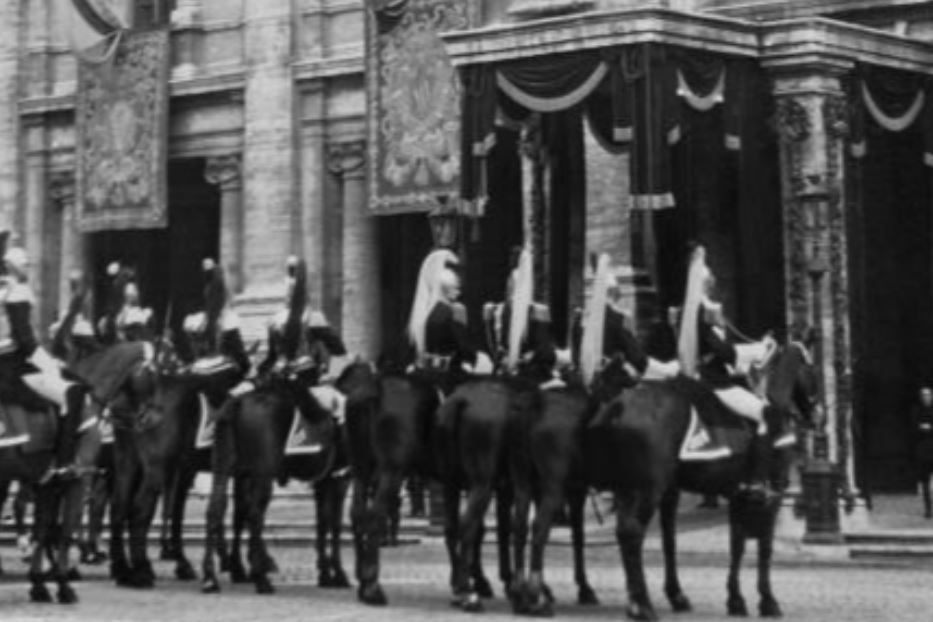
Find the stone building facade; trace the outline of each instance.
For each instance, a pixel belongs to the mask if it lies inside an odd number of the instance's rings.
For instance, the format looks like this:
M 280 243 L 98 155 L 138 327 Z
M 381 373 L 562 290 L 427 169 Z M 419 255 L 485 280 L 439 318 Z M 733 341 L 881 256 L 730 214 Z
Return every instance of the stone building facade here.
M 14 223 L 35 260 L 34 279 L 43 304 L 42 322 L 47 325 L 64 302 L 67 272 L 78 265 L 95 272 L 113 258 L 139 264 L 142 274 L 172 282 L 153 295 L 160 307 L 196 296 L 197 283 L 190 280 L 198 256 L 217 255 L 228 269 L 232 292 L 250 338 L 262 337 L 265 320 L 281 299 L 284 261 L 290 253 L 304 256 L 310 269 L 311 298 L 342 330 L 352 352 L 373 359 L 400 336 L 419 257 L 432 244 L 423 214 L 373 217 L 368 210 L 364 3 L 360 0 L 138 0 L 139 19 L 170 24 L 173 50 L 169 147 L 170 231 L 162 234 L 79 234 L 74 227 L 74 95 L 76 75 L 64 2 L 19 0 L 0 4 L 0 216 Z M 834 458 L 846 467 L 848 485 L 854 489 L 859 452 L 864 472 L 880 469 L 889 475 L 878 484 L 905 484 L 907 429 L 900 420 L 913 386 L 933 371 L 929 361 L 891 343 L 910 339 L 897 318 L 870 304 L 875 282 L 884 285 L 897 266 L 874 270 L 879 245 L 923 246 L 922 237 L 903 245 L 899 227 L 854 199 L 863 182 L 874 189 L 897 178 L 872 159 L 852 159 L 853 76 L 866 67 L 924 76 L 933 72 L 933 9 L 915 0 L 654 0 L 466 0 L 477 7 L 471 28 L 443 36 L 452 62 L 460 68 L 644 43 L 750 61 L 764 78 L 761 100 L 772 128 L 773 157 L 762 154 L 758 168 L 770 172 L 775 209 L 778 262 L 757 267 L 758 274 L 779 273 L 779 299 L 778 320 L 794 328 L 816 324 Z M 582 303 L 590 253 L 609 252 L 630 281 L 634 308 L 654 285 L 663 258 L 664 216 L 639 209 L 631 199 L 630 153 L 606 149 L 594 132 L 584 127 L 577 159 L 565 171 L 542 165 L 533 127 L 527 124 L 499 130 L 498 191 L 484 217 L 460 226 L 476 282 L 470 300 L 496 299 L 504 288 L 508 246 L 538 235 L 538 248 L 559 247 L 561 266 L 543 286 L 560 298 L 565 331 L 573 308 Z M 705 158 L 702 144 L 681 148 L 674 174 L 680 193 L 708 206 L 698 210 L 703 241 L 710 244 L 727 303 L 740 317 L 755 300 L 755 270 L 749 270 L 742 229 L 729 224 L 755 197 L 755 187 L 718 191 L 697 165 Z M 534 220 L 535 173 L 575 175 L 583 192 L 566 200 L 571 207 L 556 220 Z M 873 223 L 886 228 L 884 243 L 873 244 Z M 886 143 L 872 152 L 898 155 L 899 144 Z M 731 211 L 716 209 L 725 192 L 733 194 Z M 899 309 L 909 309 L 911 298 L 892 291 Z M 933 297 L 933 279 L 912 290 Z M 917 256 L 905 254 L 903 270 L 911 271 Z M 742 164 L 715 175 L 737 176 Z M 754 325 L 774 316 L 760 310 Z M 883 335 L 870 336 L 877 321 Z M 871 401 L 877 390 L 888 397 Z

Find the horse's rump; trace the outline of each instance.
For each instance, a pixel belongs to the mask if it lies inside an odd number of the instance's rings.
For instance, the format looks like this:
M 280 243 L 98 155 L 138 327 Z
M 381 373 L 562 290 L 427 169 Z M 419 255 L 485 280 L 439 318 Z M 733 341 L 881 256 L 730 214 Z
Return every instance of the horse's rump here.
M 380 379 L 380 402 L 372 430 L 373 435 L 372 442 L 374 450 L 384 459 L 395 461 L 403 461 L 411 457 L 405 455 L 430 445 L 432 428 L 431 417 L 439 404 L 442 396 L 437 388 L 426 380 L 413 376 L 388 375 Z
M 436 429 L 445 442 L 437 446 L 439 465 L 451 466 L 453 461 L 468 473 L 482 477 L 492 477 L 504 461 L 505 441 L 512 404 L 512 391 L 502 379 L 488 377 L 472 379 L 458 386 L 437 410 L 435 421 Z

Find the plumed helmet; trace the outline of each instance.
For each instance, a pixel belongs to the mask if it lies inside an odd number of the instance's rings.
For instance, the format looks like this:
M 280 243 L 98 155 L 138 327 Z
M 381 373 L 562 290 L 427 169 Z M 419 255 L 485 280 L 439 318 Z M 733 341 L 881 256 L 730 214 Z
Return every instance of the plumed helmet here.
M 0 258 L 1 260 L 5 256 L 11 233 L 10 230 L 4 228 L 0 228 Z M 6 274 L 6 270 L 5 261 L 0 260 L 0 277 Z
M 283 332 L 283 336 L 286 350 L 286 356 L 294 356 L 299 347 L 302 333 L 302 322 L 307 304 L 307 270 L 305 261 L 295 256 L 290 256 L 286 262 L 286 267 L 290 283 L 288 299 L 286 302 L 288 313 Z
M 408 334 L 419 355 L 425 354 L 425 329 L 428 317 L 435 304 L 442 299 L 441 288 L 444 282 L 449 282 L 457 275 L 454 271 L 459 264 L 458 256 L 448 249 L 439 249 L 431 252 L 424 260 L 420 270 L 408 326 Z
M 511 276 L 513 282 L 510 303 L 511 315 L 509 322 L 508 365 L 513 368 L 517 365 L 521 354 L 521 346 L 527 333 L 529 314 L 533 299 L 533 263 L 531 253 L 526 249 L 520 255 L 519 261 Z

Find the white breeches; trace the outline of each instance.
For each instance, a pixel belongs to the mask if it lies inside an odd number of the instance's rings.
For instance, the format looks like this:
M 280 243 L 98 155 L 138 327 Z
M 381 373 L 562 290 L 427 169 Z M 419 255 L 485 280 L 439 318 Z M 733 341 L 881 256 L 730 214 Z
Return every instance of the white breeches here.
M 40 348 L 33 355 L 29 361 L 32 365 L 38 368 L 38 372 L 27 374 L 22 377 L 23 381 L 30 389 L 43 398 L 57 405 L 61 415 L 66 414 L 66 393 L 74 384 L 64 379 L 61 374 L 61 367 L 50 355 Z
M 326 385 L 319 385 L 311 388 L 310 390 L 315 399 L 331 413 L 338 424 L 344 423 L 345 419 L 345 415 L 346 397 L 338 390 L 332 386 Z
M 716 395 L 724 405 L 738 415 L 756 422 L 759 426 L 761 432 L 764 425 L 764 414 L 765 402 L 747 389 L 737 386 L 727 388 L 714 390 Z
M 643 380 L 654 381 L 670 379 L 676 377 L 680 372 L 680 364 L 676 360 L 665 362 L 649 357 L 647 366 L 643 376 Z

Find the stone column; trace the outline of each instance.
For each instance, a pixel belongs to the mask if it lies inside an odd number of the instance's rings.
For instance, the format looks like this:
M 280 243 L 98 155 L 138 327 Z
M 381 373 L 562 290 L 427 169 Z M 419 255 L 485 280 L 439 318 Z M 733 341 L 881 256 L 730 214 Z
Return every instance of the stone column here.
M 826 430 L 829 435 L 829 458 L 841 467 L 846 489 L 851 490 L 851 460 L 852 385 L 846 222 L 844 195 L 844 166 L 843 147 L 848 128 L 846 100 L 839 79 L 847 68 L 828 63 L 824 65 L 810 63 L 799 69 L 783 65 L 774 69 L 774 93 L 776 97 L 783 199 L 787 325 L 793 337 L 802 338 L 810 328 L 815 331 L 816 351 L 825 394 Z
M 225 268 L 229 279 L 228 287 L 232 293 L 240 293 L 243 287 L 243 254 L 244 250 L 242 186 L 240 160 L 238 155 L 207 158 L 205 170 L 205 179 L 210 183 L 218 186 L 221 195 L 220 218 L 220 255 L 219 260 Z
M 326 242 L 324 212 L 325 214 L 325 145 L 323 120 L 324 94 L 320 82 L 303 90 L 303 107 L 311 117 L 305 120 L 301 135 L 300 175 L 301 201 L 299 234 L 301 238 L 298 247 L 306 261 L 308 269 L 309 301 L 315 308 L 323 309 L 324 304 L 325 256 L 324 250 Z
M 378 230 L 374 216 L 368 212 L 365 179 L 365 144 L 362 140 L 330 144 L 328 154 L 330 170 L 342 177 L 342 211 L 343 217 L 342 240 L 342 298 L 340 326 L 349 354 L 362 356 L 365 360 L 376 360 L 381 346 L 381 301 Z
M 264 316 L 283 295 L 281 284 L 285 260 L 295 249 L 291 248 L 294 208 L 297 203 L 295 155 L 295 120 L 293 79 L 291 69 L 292 43 L 291 0 L 244 0 L 246 79 L 244 103 L 245 118 L 243 164 L 244 230 L 243 259 L 244 292 L 242 301 L 257 307 L 251 311 Z
M 60 315 L 66 310 L 70 300 L 69 276 L 75 270 L 85 271 L 85 253 L 84 234 L 78 230 L 75 200 L 75 177 L 73 171 L 59 171 L 51 175 L 49 190 L 51 202 L 57 209 L 60 219 L 60 247 L 58 269 L 58 311 Z
M 37 327 L 47 326 L 57 306 L 53 296 L 57 291 L 57 284 L 51 288 L 45 278 L 51 271 L 52 263 L 56 259 L 46 252 L 48 204 L 47 190 L 48 172 L 47 135 L 41 119 L 32 119 L 25 129 L 26 158 L 24 211 L 22 215 L 22 229 L 13 233 L 19 237 L 14 243 L 24 246 L 31 260 L 29 279 L 37 301 Z
M 19 84 L 21 15 L 22 3 L 16 2 L 0 2 L 0 225 L 14 226 L 17 222 L 18 218 L 14 211 L 19 203 L 20 171 L 22 153 L 19 138 L 19 116 L 17 108 L 19 91 Z

